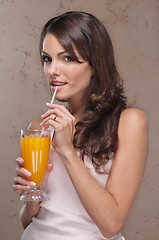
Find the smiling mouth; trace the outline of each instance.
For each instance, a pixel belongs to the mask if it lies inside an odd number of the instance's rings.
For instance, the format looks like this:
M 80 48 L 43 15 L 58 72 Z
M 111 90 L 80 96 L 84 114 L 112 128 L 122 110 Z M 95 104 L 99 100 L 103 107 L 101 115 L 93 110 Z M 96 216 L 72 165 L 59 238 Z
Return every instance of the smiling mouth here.
M 50 84 L 52 86 L 59 86 L 57 87 L 62 86 L 63 86 L 67 84 L 68 83 L 61 82 L 57 81 L 59 82 L 53 81 L 51 81 Z

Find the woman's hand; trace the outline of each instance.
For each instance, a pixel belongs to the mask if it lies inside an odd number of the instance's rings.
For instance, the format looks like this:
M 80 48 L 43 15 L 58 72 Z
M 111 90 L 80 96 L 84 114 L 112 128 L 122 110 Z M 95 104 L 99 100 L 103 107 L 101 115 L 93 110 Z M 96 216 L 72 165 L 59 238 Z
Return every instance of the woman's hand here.
M 73 115 L 67 110 L 65 106 L 61 105 L 53 104 L 48 104 L 47 102 L 47 107 L 49 107 L 51 109 L 41 116 L 43 120 L 41 124 L 40 125 L 42 126 L 49 127 L 50 125 L 53 126 L 53 127 L 55 131 L 53 138 L 53 143 L 52 141 L 53 146 L 55 149 L 59 154 L 63 154 L 67 152 L 68 150 L 73 148 L 73 138 L 75 126 L 75 119 Z
M 15 192 L 21 195 L 23 193 L 36 185 L 35 183 L 27 180 L 27 178 L 31 176 L 31 173 L 27 171 L 24 167 L 24 160 L 21 158 L 17 158 L 16 160 L 18 165 L 16 168 L 17 176 L 13 181 L 14 183 L 13 188 Z M 40 202 L 36 201 L 26 202 L 25 203 L 22 208 L 20 214 L 20 216 L 24 229 L 29 225 L 32 220 L 32 217 L 36 217 L 39 212 L 40 208 Z M 49 175 L 53 168 L 52 164 L 48 164 L 48 168 L 41 184 L 41 188 L 44 190 L 45 190 L 47 183 Z
M 15 192 L 21 195 L 22 194 L 26 191 L 30 189 L 30 188 L 35 186 L 36 184 L 33 182 L 27 180 L 28 177 L 31 177 L 31 173 L 25 169 L 23 165 L 24 161 L 22 158 L 17 158 L 16 161 L 18 165 L 16 168 L 17 177 L 13 179 L 13 184 L 14 182 L 13 188 Z
M 16 161 L 18 165 L 16 168 L 17 177 L 15 179 L 14 177 L 13 184 L 14 182 L 13 188 L 15 192 L 21 195 L 22 194 L 26 191 L 30 189 L 31 187 L 35 187 L 36 185 L 37 184 L 31 181 L 27 180 L 28 177 L 31 177 L 31 173 L 24 168 L 24 160 L 21 158 L 17 158 Z M 45 190 L 47 183 L 49 175 L 53 168 L 52 164 L 48 164 L 48 168 L 46 172 L 42 182 L 41 185 L 42 189 Z

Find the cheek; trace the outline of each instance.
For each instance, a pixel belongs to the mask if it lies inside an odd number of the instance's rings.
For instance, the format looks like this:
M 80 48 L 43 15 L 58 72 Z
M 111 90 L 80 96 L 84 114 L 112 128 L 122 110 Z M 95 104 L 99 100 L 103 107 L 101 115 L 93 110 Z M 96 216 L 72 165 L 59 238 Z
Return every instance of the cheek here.
M 43 70 L 46 78 L 47 78 L 47 74 L 48 76 L 47 71 L 46 64 L 44 63 Z
M 48 66 L 45 67 L 44 65 L 43 69 L 45 77 L 49 83 L 50 80 L 50 75 L 48 70 Z
M 76 68 L 78 69 L 73 68 L 72 71 L 69 72 L 69 76 L 70 78 L 68 79 L 72 79 L 72 81 L 76 83 L 78 85 L 82 85 L 80 86 L 87 87 L 89 85 L 91 76 L 92 75 L 91 71 L 89 67 L 83 67 L 81 68 Z

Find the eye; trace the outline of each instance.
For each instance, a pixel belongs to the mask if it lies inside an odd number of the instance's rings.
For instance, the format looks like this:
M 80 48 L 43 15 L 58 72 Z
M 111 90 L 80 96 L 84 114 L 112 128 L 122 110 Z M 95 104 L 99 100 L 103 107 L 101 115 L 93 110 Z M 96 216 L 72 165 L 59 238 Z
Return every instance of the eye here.
M 46 62 L 52 62 L 52 60 L 49 56 L 45 55 L 43 55 L 42 58 L 43 61 Z
M 73 58 L 69 56 L 65 56 L 64 58 L 66 62 L 73 62 L 75 60 Z

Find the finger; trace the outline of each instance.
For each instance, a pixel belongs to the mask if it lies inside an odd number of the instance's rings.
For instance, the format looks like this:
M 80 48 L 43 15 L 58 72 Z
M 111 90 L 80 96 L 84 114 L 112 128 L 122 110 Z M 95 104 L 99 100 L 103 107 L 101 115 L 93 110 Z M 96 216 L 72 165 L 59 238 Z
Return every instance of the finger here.
M 30 186 L 14 185 L 13 186 L 13 190 L 17 193 L 21 195 L 22 194 L 31 188 L 30 187 Z
M 45 126 L 46 128 L 46 122 L 47 122 L 51 119 L 62 124 L 67 125 L 67 121 L 74 129 L 75 121 L 75 119 L 73 115 L 69 113 L 65 106 L 61 105 L 56 105 L 52 104 L 52 105 L 57 106 L 57 107 L 51 110 L 50 110 L 46 113 L 41 116 L 44 120 L 40 123 L 41 126 Z M 66 121 L 64 122 L 60 121 L 60 119 L 64 119 Z M 54 124 L 50 124 L 54 127 L 56 126 Z
M 67 111 L 69 110 L 63 105 L 57 105 L 58 107 L 56 108 L 58 108 L 69 117 L 73 119 L 71 120 L 75 120 L 74 116 L 69 112 L 71 111 Z
M 53 127 L 55 131 L 55 132 L 59 132 L 60 131 L 66 127 L 70 125 L 72 133 L 73 133 L 73 127 L 75 127 L 71 124 L 69 124 L 69 122 L 62 120 L 62 119 L 58 121 L 58 122 L 50 118 L 50 120 L 49 118 L 45 124 L 45 127 L 46 129 L 49 128 L 50 125 L 53 126 Z
M 41 126 L 45 126 L 47 121 L 50 119 L 55 120 L 53 121 L 57 121 L 58 116 L 54 114 L 51 114 L 45 118 L 40 124 Z
M 58 108 L 53 108 L 53 109 L 46 112 L 46 113 L 40 116 L 44 119 L 48 117 L 53 114 L 57 116 L 62 117 L 61 113 L 59 113 L 63 111 Z
M 32 174 L 27 170 L 25 168 L 18 166 L 17 168 L 16 166 L 16 171 L 18 176 L 20 176 L 24 178 L 31 177 Z
M 41 124 L 43 125 L 47 125 L 45 124 L 50 120 L 54 120 L 52 121 L 57 122 L 61 124 L 63 123 L 63 120 L 61 116 L 60 118 L 60 116 L 56 114 L 57 115 L 53 114 L 51 114 L 43 120 Z
M 47 118 L 46 122 L 45 120 L 44 123 L 41 125 L 46 129 L 50 128 L 48 127 L 51 126 L 55 129 L 56 126 L 57 128 L 57 124 L 60 124 L 58 123 L 54 120 L 50 119 L 52 118 Z
M 70 113 L 64 105 L 54 104 L 46 103 L 47 107 L 52 108 L 50 109 L 53 109 L 46 112 L 43 116 L 42 114 L 42 119 L 44 115 L 44 117 L 45 119 L 45 114 L 46 114 L 47 117 L 49 113 L 49 111 L 50 111 L 59 109 L 57 110 L 61 110 L 59 111 L 62 112 L 66 114 L 67 116 L 72 118 L 73 119 L 74 119 L 73 115 Z M 56 112 L 55 113 L 56 115 Z
M 19 158 L 16 158 L 16 161 L 19 166 L 23 166 L 24 161 L 21 157 L 17 157 Z
M 34 187 L 36 186 L 36 183 L 31 181 L 25 180 L 27 179 L 22 178 L 19 176 L 13 179 L 13 183 L 16 185 L 20 185 Z
M 45 125 L 48 120 L 51 119 L 62 124 L 64 124 L 68 122 L 69 124 L 74 125 L 75 121 L 75 119 L 70 113 L 69 115 L 62 111 L 61 109 L 57 108 L 56 109 L 50 110 L 50 112 L 45 115 L 44 114 L 45 118 L 42 122 L 42 123 L 40 124 Z M 65 121 L 62 121 L 63 120 Z

